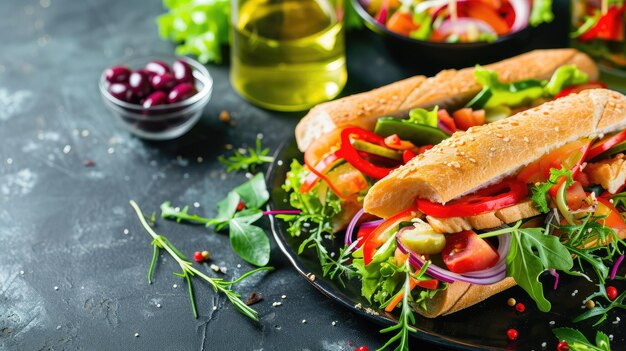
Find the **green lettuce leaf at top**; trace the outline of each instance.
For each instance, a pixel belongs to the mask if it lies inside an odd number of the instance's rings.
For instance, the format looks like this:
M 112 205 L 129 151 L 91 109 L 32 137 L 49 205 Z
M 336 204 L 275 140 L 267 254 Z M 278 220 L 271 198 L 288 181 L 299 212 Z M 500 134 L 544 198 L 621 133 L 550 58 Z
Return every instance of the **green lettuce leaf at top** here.
M 438 106 L 435 106 L 431 111 L 421 108 L 417 108 L 410 110 L 409 114 L 409 118 L 405 123 L 411 123 L 425 125 L 432 127 L 437 127 L 438 121 Z

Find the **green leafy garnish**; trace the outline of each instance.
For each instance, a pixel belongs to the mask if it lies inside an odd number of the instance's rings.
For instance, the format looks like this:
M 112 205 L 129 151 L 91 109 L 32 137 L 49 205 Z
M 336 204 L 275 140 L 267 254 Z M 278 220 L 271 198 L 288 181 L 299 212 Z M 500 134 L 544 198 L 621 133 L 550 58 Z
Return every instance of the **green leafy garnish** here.
M 408 302 L 413 298 L 411 296 L 410 281 L 412 277 L 411 272 L 411 268 L 407 259 L 404 266 L 405 278 L 402 291 L 403 293 L 403 298 L 401 304 L 401 313 L 397 324 L 394 325 L 381 330 L 380 333 L 386 333 L 396 331 L 398 332 L 392 337 L 381 347 L 377 351 L 385 350 L 388 347 L 399 340 L 399 345 L 393 350 L 398 351 L 408 351 L 409 347 L 408 343 L 409 339 L 409 332 L 416 332 L 416 329 L 411 326 L 411 324 L 415 324 L 415 316 Z
M 319 188 L 319 183 L 310 193 L 304 194 L 299 191 L 300 186 L 309 172 L 297 160 L 293 160 L 283 188 L 286 192 L 290 193 L 289 202 L 293 208 L 301 210 L 301 213 L 297 215 L 278 215 L 278 217 L 289 223 L 288 233 L 295 237 L 299 237 L 303 235 L 308 235 L 299 246 L 298 255 L 308 248 L 315 248 L 319 261 L 322 267 L 333 261 L 323 242 L 326 235 L 332 239 L 334 235 L 332 219 L 341 212 L 341 200 L 331 191 L 326 187 L 320 195 Z
M 161 218 L 183 221 L 213 226 L 219 231 L 228 226 L 230 242 L 234 252 L 246 261 L 254 265 L 263 266 L 269 262 L 270 254 L 270 246 L 269 239 L 263 229 L 253 224 L 263 216 L 262 208 L 269 199 L 269 195 L 263 175 L 259 173 L 249 180 L 228 193 L 227 197 L 217 203 L 218 213 L 215 218 L 208 218 L 188 213 L 188 205 L 181 210 L 172 207 L 171 202 L 164 202 L 161 206 Z M 242 201 L 246 209 L 237 212 L 237 208 Z
M 512 239 L 510 249 L 506 259 L 507 272 L 507 276 L 513 277 L 518 285 L 524 289 L 537 304 L 539 310 L 546 312 L 551 309 L 551 304 L 544 296 L 542 283 L 538 280 L 541 273 L 548 269 L 553 269 L 569 271 L 573 266 L 573 261 L 570 253 L 564 245 L 560 242 L 558 237 L 547 234 L 543 228 L 519 228 L 519 222 L 512 234 Z
M 327 258 L 326 264 L 322 266 L 324 276 L 328 276 L 332 279 L 337 278 L 341 284 L 345 287 L 345 284 L 343 280 L 343 277 L 350 279 L 356 276 L 357 272 L 355 268 L 350 264 L 351 256 L 358 242 L 354 241 L 351 245 L 340 249 L 339 257 L 335 260 L 332 258 Z
M 228 157 L 222 155 L 218 157 L 218 161 L 226 166 L 227 166 L 227 172 L 239 171 L 244 170 L 254 172 L 257 166 L 267 163 L 272 163 L 275 159 L 267 154 L 269 154 L 269 148 L 262 148 L 261 143 L 261 139 L 257 137 L 254 149 L 250 147 L 242 152 L 238 150 L 235 150 L 234 154 Z
M 585 299 L 585 303 L 596 298 L 602 298 L 607 304 L 603 306 L 601 302 L 594 300 L 596 306 L 577 316 L 574 320 L 574 322 L 578 322 L 592 318 L 599 317 L 599 318 L 593 325 L 594 327 L 600 324 L 606 320 L 608 312 L 615 308 L 626 309 L 625 299 L 626 301 L 626 291 L 623 292 L 613 300 L 608 297 L 605 286 L 602 284 L 598 284 L 599 290 Z
M 538 185 L 534 185 L 531 190 L 532 195 L 531 198 L 540 212 L 546 213 L 550 210 L 548 204 L 547 199 L 547 195 L 551 188 L 555 185 L 560 181 L 561 177 L 565 177 L 565 186 L 568 187 L 573 183 L 572 174 L 571 170 L 557 169 L 550 169 L 550 176 L 547 182 L 539 183 Z
M 220 278 L 213 278 L 209 277 L 194 267 L 193 265 L 165 236 L 157 234 L 150 226 L 135 201 L 131 200 L 130 203 L 144 228 L 153 239 L 152 243 L 153 247 L 153 255 L 148 274 L 148 282 L 152 283 L 152 276 L 154 268 L 158 259 L 158 254 L 161 249 L 165 250 L 178 264 L 183 272 L 173 274 L 185 278 L 188 286 L 189 296 L 191 301 L 194 317 L 198 318 L 197 308 L 191 278 L 196 276 L 210 284 L 214 291 L 223 293 L 238 311 L 249 318 L 258 321 L 258 313 L 253 309 L 248 306 L 241 300 L 240 295 L 232 290 L 230 286 L 241 281 L 256 272 L 273 270 L 273 267 L 261 267 L 248 272 L 237 279 L 233 281 L 225 281 Z
M 567 342 L 569 350 L 574 351 L 611 351 L 610 340 L 607 335 L 600 331 L 596 333 L 595 345 L 590 342 L 580 331 L 570 328 L 556 328 L 552 330 L 558 340 Z
M 552 0 L 534 0 L 532 6 L 532 8 L 529 20 L 530 25 L 537 26 L 543 23 L 550 23 L 554 18 L 554 14 L 552 11 Z
M 626 208 L 626 192 L 621 192 L 612 196 L 611 199 L 613 200 L 613 204 L 617 209 L 617 207 Z
M 433 127 L 437 127 L 438 121 L 438 106 L 436 106 L 430 111 L 421 108 L 417 108 L 410 110 L 409 114 L 409 118 L 405 123 L 412 123 L 430 126 Z

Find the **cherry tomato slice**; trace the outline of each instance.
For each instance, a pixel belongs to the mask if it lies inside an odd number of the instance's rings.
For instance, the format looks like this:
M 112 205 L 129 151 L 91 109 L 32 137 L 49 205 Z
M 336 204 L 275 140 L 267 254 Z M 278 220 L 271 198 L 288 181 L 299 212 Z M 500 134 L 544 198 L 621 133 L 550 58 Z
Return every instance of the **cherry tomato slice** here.
M 601 82 L 589 82 L 587 83 L 570 86 L 565 88 L 554 97 L 554 99 L 558 99 L 571 94 L 575 94 L 580 92 L 584 90 L 602 88 L 607 88 L 606 84 L 605 84 Z
M 574 211 L 579 209 L 583 206 L 584 201 L 587 197 L 587 193 L 584 190 L 582 184 L 578 182 L 575 182 L 567 188 L 566 193 L 566 198 L 567 204 L 569 209 Z
M 328 155 L 315 165 L 308 164 L 305 160 L 305 163 L 311 172 L 308 174 L 300 188 L 300 192 L 304 194 L 308 193 L 317 183 L 320 179 L 325 178 L 324 174 L 335 164 L 342 159 L 337 152 L 335 152 Z M 331 190 L 335 187 L 329 184 Z
M 474 216 L 485 212 L 497 210 L 518 203 L 526 197 L 529 192 L 525 183 L 514 179 L 510 179 L 484 189 L 479 190 L 475 193 L 449 202 L 445 205 L 428 201 L 423 199 L 417 199 L 417 209 L 428 215 L 439 218 L 459 217 Z
M 466 131 L 468 129 L 474 126 L 479 126 L 485 123 L 485 110 L 478 110 L 474 111 L 470 108 L 463 108 L 458 110 L 453 113 L 454 121 L 458 129 Z
M 612 136 L 608 136 L 604 138 L 598 142 L 592 145 L 587 157 L 588 160 L 590 160 L 610 149 L 616 145 L 626 140 L 626 129 Z
M 420 213 L 414 209 L 410 209 L 399 213 L 386 220 L 382 223 L 373 231 L 370 234 L 365 240 L 362 248 L 363 250 L 363 256 L 365 265 L 370 264 L 377 249 L 387 241 L 393 233 L 393 230 L 402 222 L 409 221 L 416 217 Z
M 489 242 L 481 238 L 473 231 L 464 231 L 447 236 L 446 241 L 446 245 L 442 252 L 442 257 L 444 262 L 450 271 L 459 274 L 477 271 L 490 268 L 496 265 L 500 257 L 497 251 L 493 248 Z

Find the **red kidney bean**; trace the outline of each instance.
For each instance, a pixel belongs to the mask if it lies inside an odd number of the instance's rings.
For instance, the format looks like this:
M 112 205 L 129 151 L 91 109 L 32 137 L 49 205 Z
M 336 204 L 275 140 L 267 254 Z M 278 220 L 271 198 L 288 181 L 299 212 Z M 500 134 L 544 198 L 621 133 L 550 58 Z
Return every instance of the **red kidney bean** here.
M 167 96 L 164 92 L 160 91 L 155 91 L 148 96 L 143 103 L 143 107 L 145 108 L 149 108 L 153 106 L 162 105 L 167 103 Z
M 178 83 L 186 83 L 184 82 L 193 83 L 194 81 L 192 71 L 189 65 L 182 60 L 178 59 L 172 64 L 172 70 L 175 78 Z
M 168 103 L 174 103 L 182 101 L 187 99 L 196 94 L 196 90 L 193 84 L 189 83 L 183 83 L 176 86 L 169 92 L 168 99 Z
M 115 83 L 123 83 L 128 81 L 131 71 L 127 67 L 123 66 L 113 66 L 105 70 L 105 78 L 108 82 Z

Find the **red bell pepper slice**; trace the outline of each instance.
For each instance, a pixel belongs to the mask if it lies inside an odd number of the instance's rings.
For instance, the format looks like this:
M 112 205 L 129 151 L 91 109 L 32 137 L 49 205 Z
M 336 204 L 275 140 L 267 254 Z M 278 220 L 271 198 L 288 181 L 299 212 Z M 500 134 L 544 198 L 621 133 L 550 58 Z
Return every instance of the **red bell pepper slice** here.
M 479 190 L 475 193 L 449 202 L 446 204 L 435 203 L 424 199 L 417 199 L 417 209 L 428 215 L 439 218 L 461 217 L 472 216 L 510 206 L 518 203 L 526 197 L 529 192 L 525 183 L 521 181 L 513 179 L 508 179 L 498 184 Z
M 402 222 L 410 221 L 418 215 L 418 211 L 414 209 L 410 209 L 399 213 L 386 220 L 373 230 L 366 238 L 362 246 L 363 252 L 363 257 L 365 265 L 369 265 L 371 262 L 377 249 L 389 239 L 393 232 L 394 227 L 396 227 Z
M 587 156 L 587 159 L 590 160 L 610 149 L 616 145 L 626 140 L 626 129 L 614 135 L 606 137 L 592 145 Z
M 578 40 L 583 41 L 590 41 L 596 39 L 600 39 L 610 41 L 624 41 L 624 23 L 623 14 L 626 9 L 625 5 L 619 6 L 621 7 L 614 6 L 608 9 L 606 13 L 600 17 L 596 25 L 582 35 L 578 37 Z
M 311 172 L 308 174 L 300 188 L 300 193 L 306 194 L 317 184 L 320 179 L 327 179 L 324 174 L 337 162 L 342 159 L 338 152 L 334 152 L 324 157 L 320 162 L 313 166 L 309 164 L 305 163 Z M 333 186 L 327 180 L 327 182 L 333 191 Z
M 364 159 L 354 147 L 351 142 L 350 137 L 353 135 L 361 140 L 379 145 L 384 146 L 384 138 L 372 132 L 356 127 L 350 127 L 345 129 L 341 133 L 341 147 L 340 151 L 343 158 L 364 174 L 375 179 L 381 179 L 390 173 L 390 172 L 397 167 L 380 167 L 375 165 Z
M 457 128 L 454 120 L 445 109 L 442 109 L 438 111 L 438 118 L 449 131 L 449 132 L 453 133 L 457 131 Z
M 591 82 L 570 86 L 565 88 L 558 93 L 553 99 L 558 99 L 568 95 L 578 93 L 584 90 L 602 88 L 607 88 L 606 84 L 601 82 L 597 82 L 593 81 L 595 82 Z

